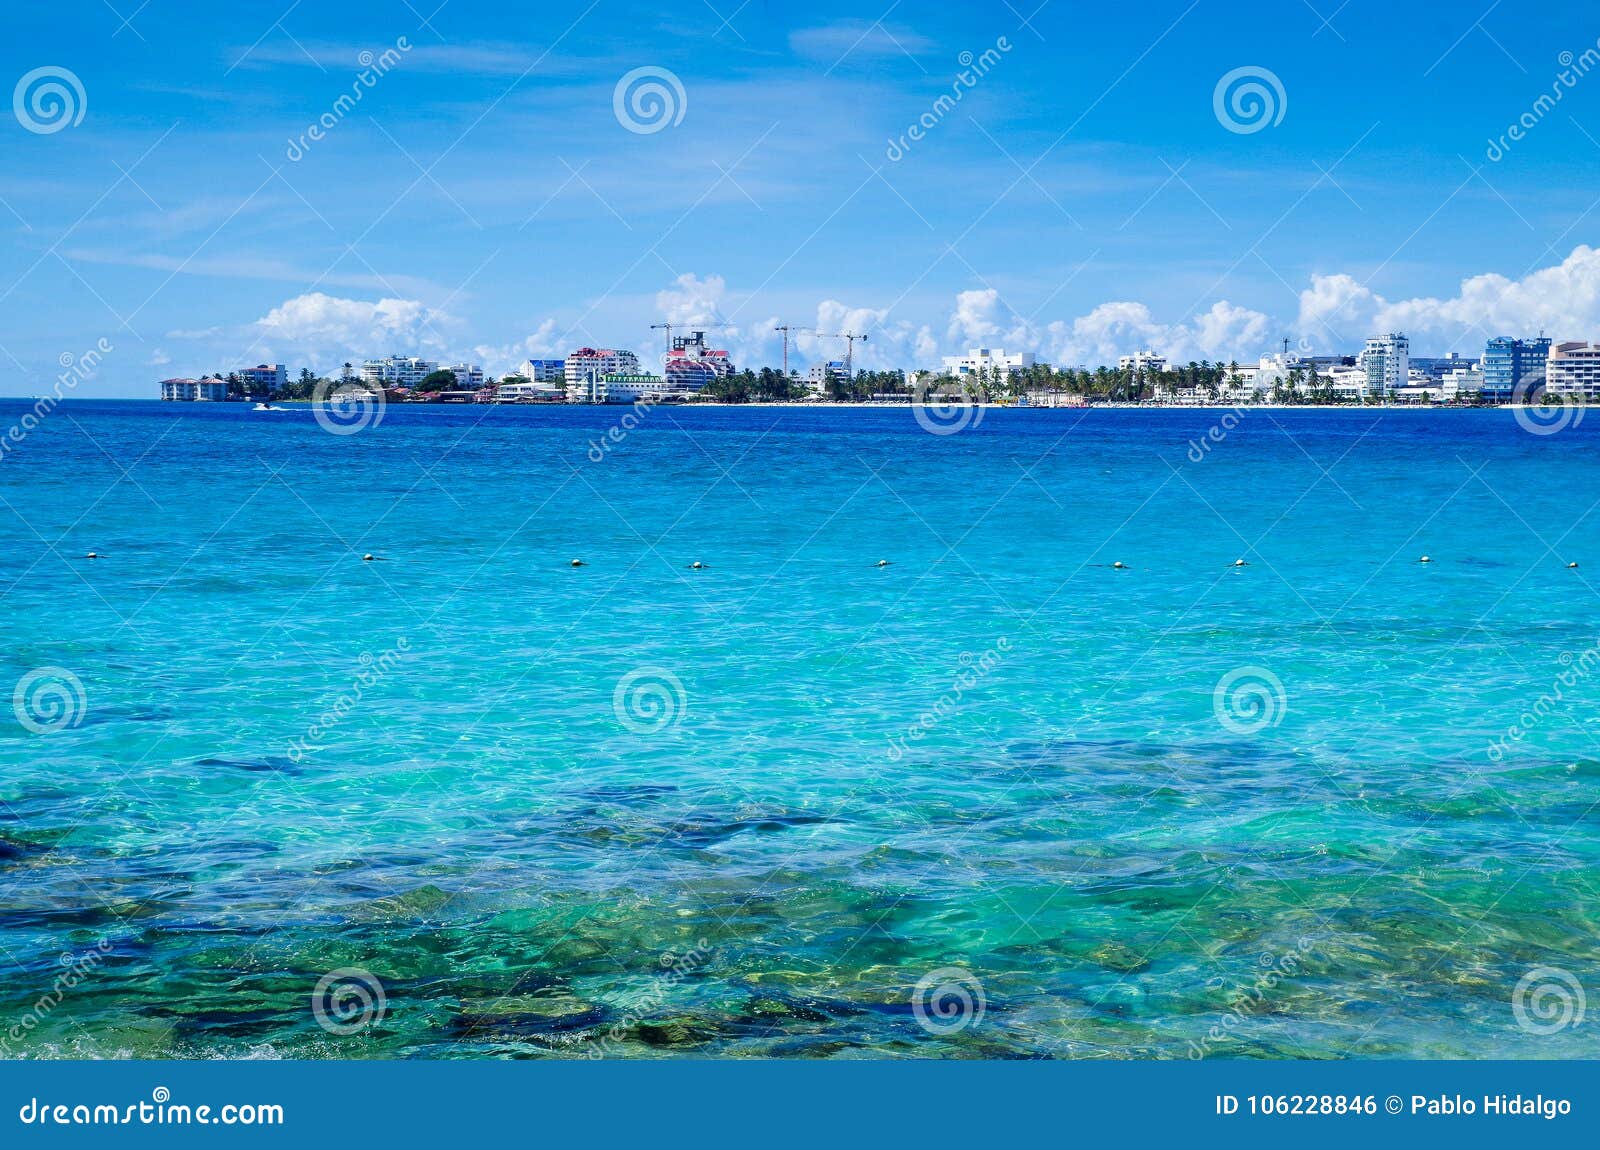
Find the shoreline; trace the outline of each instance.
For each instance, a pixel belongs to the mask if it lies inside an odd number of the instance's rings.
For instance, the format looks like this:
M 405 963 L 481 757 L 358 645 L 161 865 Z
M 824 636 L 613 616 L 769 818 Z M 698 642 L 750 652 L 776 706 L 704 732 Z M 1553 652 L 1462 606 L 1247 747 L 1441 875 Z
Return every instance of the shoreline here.
M 1364 404 L 1296 404 L 1264 403 L 1230 404 L 1222 401 L 1204 404 L 1168 404 L 1107 401 L 1074 405 L 1027 405 L 986 402 L 972 403 L 926 404 L 931 407 L 965 407 L 1036 412 L 1045 411 L 1141 410 L 1164 411 L 1215 411 L 1228 412 L 1314 410 L 1343 411 L 1458 411 L 1547 410 L 1553 407 L 1585 408 L 1585 404 L 1536 404 L 1518 403 L 1461 405 L 1398 403 Z M 790 408 L 899 410 L 919 406 L 906 401 L 753 401 L 742 403 L 719 401 L 699 401 L 690 403 L 652 404 L 651 409 L 736 408 Z M 250 410 L 254 400 L 209 401 L 169 401 L 130 396 L 64 397 L 56 403 L 155 403 L 176 408 L 234 408 Z M 387 405 L 399 408 L 461 408 L 496 407 L 574 409 L 633 409 L 633 403 L 595 404 L 565 403 L 428 403 L 406 402 Z M 32 395 L 0 395 L 0 403 L 33 404 L 41 397 Z M 294 408 L 312 408 L 312 400 L 278 399 L 271 403 Z

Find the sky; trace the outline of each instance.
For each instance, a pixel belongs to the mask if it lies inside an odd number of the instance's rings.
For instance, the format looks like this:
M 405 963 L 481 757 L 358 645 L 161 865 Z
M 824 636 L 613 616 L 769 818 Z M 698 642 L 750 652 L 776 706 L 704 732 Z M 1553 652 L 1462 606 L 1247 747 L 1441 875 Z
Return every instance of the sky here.
M 666 346 L 659 322 L 704 324 L 742 367 L 780 363 L 779 323 L 795 326 L 791 367 L 842 356 L 843 341 L 814 333 L 865 332 L 857 366 L 916 369 L 975 345 L 1027 351 L 1060 366 L 1097 365 L 1146 346 L 1178 358 L 1251 362 L 1286 340 L 1305 353 L 1354 352 L 1371 332 L 1405 330 L 1414 354 L 1477 353 L 1493 334 L 1600 340 L 1600 11 L 1580 3 L 1157 0 L 1088 6 L 1063 0 L 845 5 L 695 0 L 672 7 L 592 0 L 512 5 L 464 0 L 178 4 L 171 0 L 10 5 L 0 17 L 0 77 L 13 86 L 12 115 L 0 117 L 0 395 L 40 394 L 92 347 L 99 364 L 75 395 L 154 397 L 157 381 L 272 361 L 332 374 L 342 362 L 393 353 L 479 363 L 492 373 L 586 345 L 634 349 L 648 365 Z

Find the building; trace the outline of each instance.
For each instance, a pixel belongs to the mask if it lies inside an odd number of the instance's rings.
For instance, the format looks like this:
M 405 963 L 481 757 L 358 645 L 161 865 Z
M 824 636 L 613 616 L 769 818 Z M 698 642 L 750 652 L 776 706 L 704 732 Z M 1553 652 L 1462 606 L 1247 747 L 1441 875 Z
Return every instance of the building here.
M 161 399 L 165 401 L 208 402 L 221 402 L 227 399 L 228 386 L 225 380 L 213 378 L 205 379 L 173 378 L 161 382 Z
M 1335 366 L 1317 373 L 1320 386 L 1325 387 L 1334 398 L 1341 401 L 1362 401 L 1370 392 L 1370 381 L 1364 366 Z
M 1131 355 L 1119 357 L 1118 370 L 1149 373 L 1162 372 L 1168 370 L 1167 358 L 1146 348 Z
M 570 392 L 588 387 L 592 397 L 594 385 L 609 375 L 637 375 L 641 371 L 637 356 L 632 351 L 605 349 L 597 349 L 585 347 L 569 353 L 564 362 L 564 376 Z M 579 398 L 578 402 L 603 402 L 603 400 Z
M 495 388 L 493 402 L 524 402 L 557 401 L 563 398 L 563 390 L 553 384 L 529 381 L 525 382 L 502 383 Z
M 965 356 L 943 357 L 944 371 L 959 378 L 970 376 L 982 381 L 1002 385 L 1008 382 L 1011 372 L 1033 367 L 1036 359 L 1032 353 L 1007 353 L 1002 349 L 973 348 Z
M 725 377 L 733 373 L 734 367 L 727 351 L 706 348 L 704 331 L 694 331 L 691 336 L 675 338 L 665 360 L 665 375 L 668 386 L 674 390 L 697 391 L 712 380 Z
M 1366 395 L 1386 396 L 1409 385 L 1409 339 L 1402 333 L 1388 333 L 1383 335 L 1367 337 L 1359 362 L 1366 376 Z
M 1476 402 L 1484 389 L 1484 377 L 1482 372 L 1474 365 L 1453 370 L 1444 374 L 1441 381 L 1442 397 L 1445 402 Z
M 1484 400 L 1491 402 L 1511 402 L 1516 394 L 1535 397 L 1545 384 L 1548 358 L 1552 355 L 1550 338 L 1541 335 L 1535 339 L 1520 339 L 1504 336 L 1492 338 L 1487 342 L 1481 364 Z
M 478 365 L 462 363 L 448 366 L 445 370 L 451 371 L 455 375 L 457 388 L 478 390 L 484 383 L 484 372 Z
M 1431 382 L 1442 382 L 1447 375 L 1453 371 L 1478 367 L 1475 362 L 1455 352 L 1451 352 L 1443 357 L 1412 357 L 1409 361 L 1409 368 L 1414 379 L 1418 372 Z
M 565 361 L 561 359 L 526 359 L 512 374 L 520 375 L 533 383 L 559 383 L 565 381 Z
M 288 382 L 288 373 L 284 364 L 272 365 L 262 364 L 255 367 L 240 368 L 234 373 L 247 392 L 252 392 L 261 390 L 276 391 L 286 387 Z
M 390 356 L 382 359 L 370 359 L 363 362 L 360 371 L 360 378 L 365 383 L 388 387 L 414 387 L 420 384 L 424 378 L 438 369 L 438 363 L 414 357 Z
M 601 382 L 603 397 L 595 401 L 606 403 L 634 403 L 647 396 L 658 399 L 673 389 L 669 382 L 661 376 L 644 373 L 616 373 L 605 376 Z
M 829 380 L 846 380 L 850 377 L 846 364 L 842 361 L 827 361 L 822 364 L 809 367 L 806 378 L 809 389 L 816 394 L 826 394 Z
M 1549 351 L 1545 381 L 1547 391 L 1552 394 L 1578 397 L 1588 401 L 1600 397 L 1600 343 L 1562 342 L 1553 345 Z M 1525 392 L 1519 397 L 1535 398 Z

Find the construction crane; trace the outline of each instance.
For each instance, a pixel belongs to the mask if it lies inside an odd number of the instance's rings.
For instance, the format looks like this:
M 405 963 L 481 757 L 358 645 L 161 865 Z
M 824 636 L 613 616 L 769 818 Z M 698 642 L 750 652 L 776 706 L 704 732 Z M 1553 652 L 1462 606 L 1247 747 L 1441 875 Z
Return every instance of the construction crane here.
M 736 325 L 729 323 L 682 323 L 665 322 L 649 325 L 652 330 L 665 329 L 666 335 L 668 352 L 673 351 L 672 332 L 673 328 L 696 330 L 700 331 L 729 328 Z
M 843 333 L 816 333 L 819 338 L 842 338 L 847 341 L 846 370 L 846 376 L 853 379 L 853 350 L 854 342 L 858 340 L 865 342 L 869 335 L 850 332 Z
M 814 330 L 809 328 L 784 324 L 777 326 L 773 330 L 783 333 L 783 376 L 787 379 L 789 375 L 788 362 L 789 335 L 791 331 L 798 334 Z

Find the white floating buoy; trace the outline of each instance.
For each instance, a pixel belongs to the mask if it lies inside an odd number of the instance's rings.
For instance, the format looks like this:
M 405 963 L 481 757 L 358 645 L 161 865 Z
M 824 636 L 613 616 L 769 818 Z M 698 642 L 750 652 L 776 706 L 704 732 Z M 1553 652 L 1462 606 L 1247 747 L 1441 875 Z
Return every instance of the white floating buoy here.
M 890 565 L 890 561 L 881 558 L 875 565 L 879 568 L 883 568 Z
M 575 558 L 570 561 L 570 566 L 575 568 L 584 566 L 585 564 L 582 560 Z
M 1115 561 L 1111 566 L 1115 569 L 1127 569 L 1127 565 L 1120 561 Z
M 1249 566 L 1245 559 L 1241 558 L 1235 560 L 1233 567 L 1240 567 Z
M 99 558 L 99 553 L 92 551 L 87 553 L 84 557 L 91 560 Z
M 1427 555 L 1420 556 L 1419 562 L 1424 564 L 1432 562 L 1431 557 Z
M 1577 562 L 1573 561 L 1568 563 L 1567 566 L 1568 569 L 1577 569 L 1579 565 Z
M 697 560 L 693 562 L 689 565 L 690 569 L 700 570 L 702 569 L 706 569 L 706 565 Z

